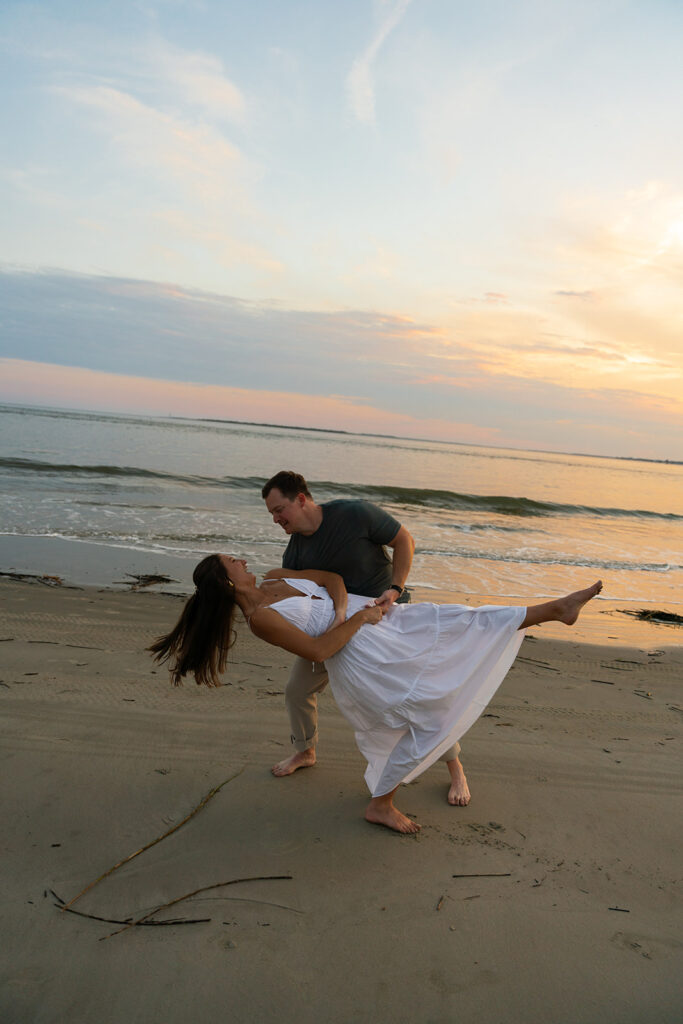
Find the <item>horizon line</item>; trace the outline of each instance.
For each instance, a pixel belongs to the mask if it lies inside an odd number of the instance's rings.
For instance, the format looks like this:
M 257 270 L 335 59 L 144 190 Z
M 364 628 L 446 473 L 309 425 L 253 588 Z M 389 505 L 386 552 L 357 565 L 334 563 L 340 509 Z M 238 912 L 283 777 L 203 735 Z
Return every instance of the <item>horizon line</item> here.
M 509 447 L 502 445 L 493 445 L 480 442 L 467 442 L 430 438 L 345 430 L 341 428 L 316 427 L 215 417 L 165 415 L 155 414 L 89 409 L 9 402 L 5 400 L 0 403 L 0 412 L 3 407 L 31 410 L 35 409 L 56 412 L 63 412 L 79 415 L 105 415 L 123 418 L 132 417 L 141 417 L 151 420 L 166 420 L 187 422 L 218 423 L 264 427 L 318 433 L 337 434 L 349 437 L 360 437 L 439 444 L 469 448 L 480 448 L 503 451 L 566 456 L 582 458 L 607 459 L 618 461 L 640 462 L 664 465 L 683 465 L 683 460 L 661 459 L 624 455 L 610 455 L 547 449 Z

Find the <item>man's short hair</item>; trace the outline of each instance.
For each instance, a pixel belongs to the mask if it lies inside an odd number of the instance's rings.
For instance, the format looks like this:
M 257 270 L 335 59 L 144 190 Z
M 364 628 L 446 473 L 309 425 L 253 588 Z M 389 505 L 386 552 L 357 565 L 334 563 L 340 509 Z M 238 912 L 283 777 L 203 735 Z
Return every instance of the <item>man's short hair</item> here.
M 278 489 L 284 497 L 291 501 L 295 499 L 299 493 L 303 493 L 308 499 L 312 497 L 305 479 L 302 475 L 291 471 L 285 471 L 283 470 L 275 474 L 262 488 L 262 498 L 265 500 L 273 489 Z

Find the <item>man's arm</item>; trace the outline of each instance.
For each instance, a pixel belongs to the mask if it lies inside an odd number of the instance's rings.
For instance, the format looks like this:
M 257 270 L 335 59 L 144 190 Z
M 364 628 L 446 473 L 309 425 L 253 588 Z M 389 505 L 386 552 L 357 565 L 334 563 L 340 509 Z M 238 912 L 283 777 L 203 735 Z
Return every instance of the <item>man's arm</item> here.
M 394 538 L 388 545 L 393 550 L 392 565 L 392 583 L 403 588 L 410 572 L 415 546 L 412 536 L 402 525 Z M 376 599 L 375 604 L 385 609 L 389 608 L 400 596 L 397 590 L 390 588 Z

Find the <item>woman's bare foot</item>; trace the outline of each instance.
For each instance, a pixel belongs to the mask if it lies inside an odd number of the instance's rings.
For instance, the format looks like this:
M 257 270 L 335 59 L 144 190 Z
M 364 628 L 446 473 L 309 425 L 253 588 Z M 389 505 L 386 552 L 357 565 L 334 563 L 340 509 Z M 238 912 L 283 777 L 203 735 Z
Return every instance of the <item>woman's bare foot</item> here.
M 271 771 L 274 776 L 278 777 L 282 777 L 290 775 L 301 768 L 312 766 L 316 763 L 316 754 L 314 748 L 309 748 L 302 752 L 298 752 L 283 760 L 272 767 Z
M 573 625 L 576 621 L 583 606 L 602 591 L 602 581 L 598 580 L 592 586 L 580 591 L 575 592 L 563 598 L 558 600 L 558 620 L 568 625 Z
M 453 760 L 446 762 L 451 778 L 451 784 L 448 793 L 448 803 L 454 806 L 466 806 L 470 801 L 471 797 L 463 767 L 458 757 Z
M 389 801 L 385 797 L 373 798 L 366 809 L 365 817 L 368 822 L 382 825 L 403 834 L 413 834 L 420 831 L 421 826 L 403 814 L 394 806 L 390 796 Z
M 568 625 L 574 625 L 584 605 L 602 591 L 602 581 L 598 580 L 590 587 L 544 603 L 527 607 L 525 618 L 519 628 L 522 629 L 542 624 L 547 622 L 558 621 Z

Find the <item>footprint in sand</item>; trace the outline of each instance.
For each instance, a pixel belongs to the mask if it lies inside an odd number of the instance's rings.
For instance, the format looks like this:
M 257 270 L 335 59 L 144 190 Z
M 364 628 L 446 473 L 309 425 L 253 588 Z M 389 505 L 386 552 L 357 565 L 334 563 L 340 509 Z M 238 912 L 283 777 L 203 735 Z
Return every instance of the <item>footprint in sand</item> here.
M 683 942 L 676 939 L 645 936 L 637 933 L 620 931 L 614 934 L 611 939 L 612 943 L 621 948 L 635 953 L 647 959 L 653 959 L 669 955 L 672 951 L 683 949 Z

